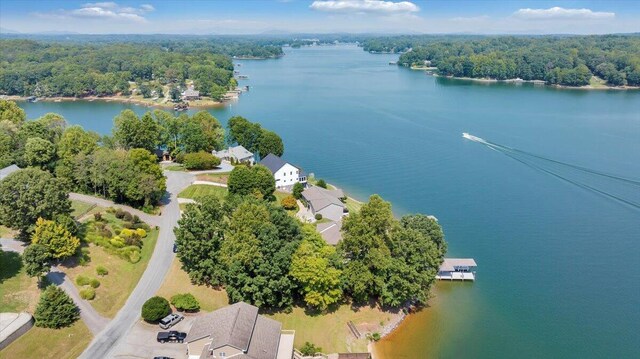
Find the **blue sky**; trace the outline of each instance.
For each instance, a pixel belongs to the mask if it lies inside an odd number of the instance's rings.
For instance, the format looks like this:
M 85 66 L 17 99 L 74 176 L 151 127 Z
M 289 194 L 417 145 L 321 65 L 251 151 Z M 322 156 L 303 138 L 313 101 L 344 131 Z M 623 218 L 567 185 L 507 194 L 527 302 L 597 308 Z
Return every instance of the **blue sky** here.
M 342 32 L 361 33 L 365 32 L 386 33 L 478 33 L 482 34 L 503 33 L 524 34 L 565 33 L 589 34 L 600 33 L 640 32 L 640 0 L 579 1 L 451 0 L 272 0 L 198 1 L 149 0 L 115 2 L 1 0 L 0 5 L 0 26 L 3 32 L 14 31 L 26 33 L 41 32 L 116 33 L 223 34 L 253 34 L 269 32 L 294 32 L 321 33 Z

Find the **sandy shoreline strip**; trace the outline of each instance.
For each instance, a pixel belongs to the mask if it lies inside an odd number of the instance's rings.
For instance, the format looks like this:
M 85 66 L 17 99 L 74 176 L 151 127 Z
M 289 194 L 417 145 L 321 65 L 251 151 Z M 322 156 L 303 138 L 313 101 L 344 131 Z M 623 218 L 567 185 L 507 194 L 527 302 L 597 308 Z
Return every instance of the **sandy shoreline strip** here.
M 173 110 L 175 103 L 159 103 L 148 100 L 118 96 L 106 96 L 102 97 L 94 96 L 88 96 L 86 97 L 44 97 L 38 98 L 38 102 L 78 102 L 82 101 L 87 102 L 99 101 L 104 102 L 116 102 L 154 108 L 168 109 Z M 218 108 L 226 106 L 229 101 L 220 102 L 209 100 L 204 100 L 207 102 L 199 103 L 197 99 L 196 101 L 189 101 L 189 108 L 203 109 L 210 108 Z M 29 97 L 21 96 L 3 96 L 2 99 L 13 101 L 27 101 Z

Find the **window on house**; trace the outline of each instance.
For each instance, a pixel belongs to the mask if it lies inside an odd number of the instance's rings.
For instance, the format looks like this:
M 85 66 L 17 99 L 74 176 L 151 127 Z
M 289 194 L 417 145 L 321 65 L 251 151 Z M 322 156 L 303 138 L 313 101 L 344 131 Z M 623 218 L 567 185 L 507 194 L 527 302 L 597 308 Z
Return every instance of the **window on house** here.
M 226 357 L 226 354 L 227 353 L 223 352 L 218 353 L 221 355 L 219 356 L 223 358 Z

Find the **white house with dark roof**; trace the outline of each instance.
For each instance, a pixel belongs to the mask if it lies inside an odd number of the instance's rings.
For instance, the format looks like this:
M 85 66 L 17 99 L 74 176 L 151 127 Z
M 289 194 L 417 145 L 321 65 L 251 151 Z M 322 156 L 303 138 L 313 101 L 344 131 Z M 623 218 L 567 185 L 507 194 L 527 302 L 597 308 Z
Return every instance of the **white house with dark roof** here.
M 269 154 L 259 162 L 272 172 L 275 180 L 276 188 L 283 189 L 291 189 L 295 183 L 301 183 L 306 186 L 307 178 L 306 173 L 299 168 L 285 161 L 281 158 L 273 154 Z
M 281 323 L 258 314 L 258 308 L 242 301 L 197 318 L 188 333 L 186 339 L 188 346 L 188 359 L 195 359 L 234 358 L 239 359 L 291 359 L 293 355 L 293 344 L 295 331 L 281 331 Z
M 302 191 L 302 197 L 313 215 L 320 214 L 325 218 L 334 221 L 340 221 L 344 215 L 348 213 L 345 205 L 340 198 L 346 197 L 341 189 L 330 190 L 315 186 L 311 186 Z
M 217 157 L 229 161 L 234 161 L 240 163 L 248 163 L 251 165 L 255 164 L 255 157 L 253 153 L 249 151 L 241 145 L 233 146 L 223 150 L 219 151 L 212 151 L 212 154 Z

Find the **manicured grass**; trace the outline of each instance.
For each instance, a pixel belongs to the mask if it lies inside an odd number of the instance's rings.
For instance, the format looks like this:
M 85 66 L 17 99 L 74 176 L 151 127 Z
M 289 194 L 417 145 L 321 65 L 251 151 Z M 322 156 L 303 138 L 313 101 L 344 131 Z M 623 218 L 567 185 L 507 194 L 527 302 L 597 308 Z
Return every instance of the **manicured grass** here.
M 590 81 L 589 85 L 595 88 L 599 88 L 606 87 L 606 81 L 596 76 L 592 76 L 590 80 Z
M 362 207 L 363 203 L 356 200 L 350 197 L 347 197 L 346 204 L 346 206 L 350 213 L 355 213 L 359 212 L 361 207 Z
M 229 304 L 225 290 L 215 290 L 206 286 L 197 286 L 192 284 L 187 273 L 181 269 L 181 263 L 177 258 L 172 261 L 170 270 L 166 277 L 164 282 L 158 292 L 157 295 L 170 299 L 174 295 L 180 293 L 191 293 L 198 301 L 201 307 L 201 311 L 209 312 L 223 307 Z
M 227 188 L 210 185 L 195 184 L 188 187 L 179 194 L 178 197 L 185 198 L 196 199 L 208 195 L 213 195 L 221 199 L 224 199 L 228 192 Z
M 347 321 L 353 321 L 363 335 L 368 331 L 381 331 L 380 323 L 386 324 L 394 315 L 375 308 L 366 307 L 353 311 L 349 305 L 342 305 L 336 310 L 328 314 L 320 315 L 312 315 L 305 313 L 304 308 L 295 307 L 291 313 L 264 314 L 283 323 L 282 329 L 296 331 L 295 345 L 298 349 L 307 341 L 311 342 L 322 347 L 324 353 L 344 352 L 351 351 L 358 352 L 366 351 L 367 342 L 364 338 L 356 339 L 350 332 L 347 326 Z M 222 289 L 215 289 L 205 286 L 199 286 L 191 284 L 188 274 L 182 270 L 179 260 L 175 258 L 165 281 L 157 294 L 168 299 L 176 293 L 191 293 L 199 301 L 202 312 L 209 312 L 228 305 L 227 293 Z
M 72 207 L 72 211 L 71 215 L 75 218 L 78 218 L 85 214 L 94 207 L 93 205 L 85 202 L 78 201 L 72 200 L 71 203 Z
M 31 278 L 26 274 L 19 253 L 0 251 L 0 312 L 15 312 L 26 311 L 33 312 L 39 298 L 39 292 L 37 286 L 37 279 Z
M 227 184 L 228 182 L 229 173 L 206 173 L 208 174 L 203 174 L 196 176 L 197 180 L 214 182 L 218 183 Z
M 180 164 L 173 164 L 175 165 L 171 165 L 164 167 L 164 170 L 173 171 L 180 171 L 184 172 L 187 170 Z
M 78 288 L 75 282 L 77 277 L 81 275 L 99 280 L 101 284 L 96 290 L 96 297 L 89 302 L 98 312 L 104 316 L 112 318 L 124 304 L 128 297 L 135 287 L 146 268 L 155 247 L 158 235 L 158 230 L 152 229 L 143 241 L 143 245 L 140 252 L 141 256 L 140 262 L 132 263 L 114 254 L 110 253 L 102 247 L 92 244 L 88 245 L 88 254 L 90 261 L 85 265 L 65 266 L 64 271 Z M 96 266 L 103 266 L 107 268 L 109 272 L 106 276 L 99 277 L 96 272 Z
M 0 358 L 4 359 L 17 358 L 53 358 L 58 359 L 73 358 L 77 358 L 89 344 L 92 339 L 92 334 L 82 321 L 78 320 L 75 324 L 70 327 L 59 329 L 49 329 L 34 327 L 0 352 Z
M 12 238 L 16 235 L 16 231 L 15 231 L 10 228 L 0 225 L 0 237 L 3 238 Z

